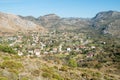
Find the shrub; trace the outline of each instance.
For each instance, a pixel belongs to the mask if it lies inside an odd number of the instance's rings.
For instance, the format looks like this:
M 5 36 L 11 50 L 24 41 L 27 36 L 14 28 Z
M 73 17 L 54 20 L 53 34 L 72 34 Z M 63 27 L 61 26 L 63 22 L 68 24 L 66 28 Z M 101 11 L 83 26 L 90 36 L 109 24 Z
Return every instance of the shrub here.
M 3 57 L 3 60 L 9 60 L 11 59 L 7 56 Z
M 0 45 L 0 51 L 1 51 L 13 54 L 17 54 L 17 52 L 16 51 L 12 49 L 13 48 L 5 45 Z
M 0 80 L 9 80 L 5 77 L 0 77 Z
M 59 80 L 63 80 L 63 79 L 59 74 L 55 73 L 52 75 L 52 78 Z
M 77 63 L 75 59 L 70 59 L 68 62 L 68 66 L 73 67 L 77 67 Z
M 102 64 L 99 63 L 95 65 L 95 68 L 99 69 L 102 68 Z
M 34 70 L 32 73 L 32 75 L 37 76 L 39 76 L 40 72 L 39 70 Z
M 68 67 L 67 66 L 63 66 L 58 70 L 64 71 L 68 71 Z
M 55 71 L 52 70 L 55 68 L 50 67 L 52 68 L 46 67 L 45 67 L 41 69 L 43 70 L 41 71 L 46 72 L 51 74 Z
M 51 78 L 51 74 L 46 72 L 43 72 L 42 75 L 44 78 Z
M 30 80 L 28 78 L 24 77 L 20 80 Z
M 6 60 L 8 61 L 3 61 L 1 65 L 2 68 L 6 68 L 15 69 L 19 70 L 20 69 L 23 67 L 22 64 L 14 61 L 10 61 Z

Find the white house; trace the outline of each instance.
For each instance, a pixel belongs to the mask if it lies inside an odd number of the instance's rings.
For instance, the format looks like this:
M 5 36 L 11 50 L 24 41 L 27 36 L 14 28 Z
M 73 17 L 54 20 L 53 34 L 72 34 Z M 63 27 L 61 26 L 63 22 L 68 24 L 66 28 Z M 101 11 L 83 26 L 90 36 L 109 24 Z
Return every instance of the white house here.
M 39 57 L 40 55 L 40 50 L 39 49 L 35 49 L 34 52 L 35 55 Z
M 91 46 L 92 50 L 93 49 L 97 48 L 95 46 Z
M 59 52 L 63 51 L 62 50 L 62 45 L 59 45 Z
M 32 55 L 34 54 L 34 51 L 32 50 L 28 50 L 28 53 Z
M 41 49 L 42 51 L 43 49 L 46 45 L 41 42 L 40 41 Z
M 21 56 L 24 54 L 20 51 L 18 51 L 18 55 Z
M 67 51 L 70 52 L 71 50 L 71 48 L 67 48 Z

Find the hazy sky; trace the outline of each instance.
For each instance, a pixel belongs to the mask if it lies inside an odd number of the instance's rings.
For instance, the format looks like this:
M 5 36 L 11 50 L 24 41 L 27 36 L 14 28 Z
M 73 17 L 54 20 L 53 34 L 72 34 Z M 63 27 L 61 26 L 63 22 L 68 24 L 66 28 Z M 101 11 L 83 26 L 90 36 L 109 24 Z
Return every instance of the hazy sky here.
M 95 14 L 101 11 L 106 11 L 111 10 L 120 11 L 120 0 L 0 0 L 0 11 L 2 12 L 9 13 L 13 13 L 13 14 L 26 16 L 31 15 L 36 17 L 52 13 L 54 13 L 62 17 L 80 17 L 87 18 L 87 17 L 89 18 L 95 16 Z

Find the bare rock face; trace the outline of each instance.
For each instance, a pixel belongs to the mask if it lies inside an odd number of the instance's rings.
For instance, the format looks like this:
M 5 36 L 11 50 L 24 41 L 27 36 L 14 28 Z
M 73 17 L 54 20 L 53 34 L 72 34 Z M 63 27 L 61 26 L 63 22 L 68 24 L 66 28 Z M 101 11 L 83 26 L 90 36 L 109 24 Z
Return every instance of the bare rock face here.
M 114 11 L 104 11 L 106 12 L 101 12 L 97 14 L 93 19 L 92 17 L 93 26 L 94 28 L 104 33 L 105 35 L 107 33 L 113 35 L 113 36 L 117 36 L 120 37 L 120 12 Z
M 0 11 L 0 32 L 3 33 L 16 33 L 18 31 L 22 32 L 26 32 L 31 30 L 32 31 L 41 31 L 45 29 L 39 25 L 36 24 L 31 21 L 26 20 L 22 19 L 18 16 L 11 14 L 1 13 Z

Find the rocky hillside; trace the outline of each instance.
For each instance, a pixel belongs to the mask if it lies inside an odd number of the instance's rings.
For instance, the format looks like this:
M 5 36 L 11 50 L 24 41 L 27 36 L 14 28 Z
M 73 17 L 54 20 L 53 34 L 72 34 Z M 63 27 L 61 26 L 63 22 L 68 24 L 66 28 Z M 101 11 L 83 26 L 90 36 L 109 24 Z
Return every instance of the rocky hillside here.
M 11 32 L 11 34 L 15 33 L 19 31 L 22 32 L 26 32 L 30 30 L 35 31 L 40 31 L 41 29 L 41 31 L 45 29 L 39 25 L 37 25 L 34 23 L 30 21 L 21 19 L 20 17 L 12 14 L 8 14 L 0 12 L 0 34 L 10 34 Z
M 62 18 L 54 14 L 50 14 L 43 16 L 41 16 L 37 18 L 35 18 L 31 16 L 24 17 L 20 16 L 22 18 L 26 20 L 29 20 L 34 22 L 39 25 L 41 25 L 46 28 L 51 30 L 52 29 L 63 30 L 67 31 L 65 30 L 72 30 L 87 31 L 85 30 L 89 31 L 90 28 L 92 28 L 92 32 L 96 31 L 103 34 L 109 34 L 114 36 L 118 36 L 119 38 L 120 34 L 120 25 L 119 27 L 120 23 L 120 12 L 114 11 L 104 11 L 106 12 L 101 12 L 99 13 L 94 17 L 90 19 L 78 18 Z
M 26 20 L 29 20 L 34 22 L 45 27 L 46 28 L 50 29 L 51 31 L 51 29 L 64 30 L 73 30 L 80 29 L 86 27 L 87 27 L 91 24 L 90 23 L 89 19 L 75 18 L 62 18 L 58 16 L 55 14 L 50 14 L 42 16 L 41 16 L 37 18 L 35 18 L 31 16 L 24 17 L 20 16 L 22 18 Z
M 101 33 L 107 34 L 106 33 L 110 34 L 114 36 L 119 36 L 120 38 L 120 12 L 114 11 L 107 11 L 105 12 L 101 12 L 97 14 L 93 19 L 92 17 L 92 24 L 95 29 L 101 31 Z

